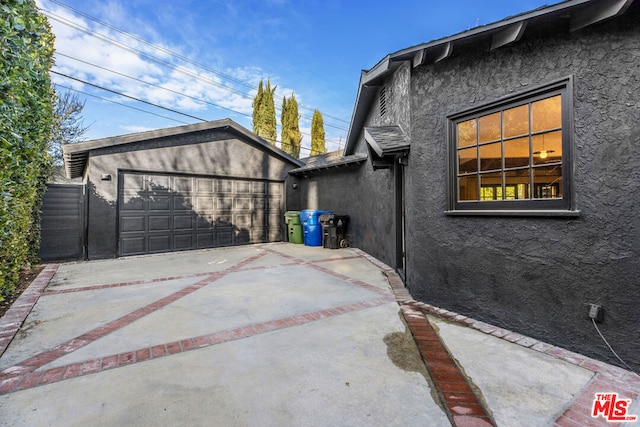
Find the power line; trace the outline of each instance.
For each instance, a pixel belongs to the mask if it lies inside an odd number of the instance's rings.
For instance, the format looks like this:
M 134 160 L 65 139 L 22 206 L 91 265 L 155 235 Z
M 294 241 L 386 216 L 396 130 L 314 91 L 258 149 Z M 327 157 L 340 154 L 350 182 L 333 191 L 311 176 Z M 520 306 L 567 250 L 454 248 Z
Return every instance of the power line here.
M 92 83 L 86 81 L 54 70 L 50 70 L 51 73 L 76 81 L 99 89 L 143 103 L 181 115 L 196 119 L 206 123 L 207 120 L 172 109 L 129 95 Z M 166 118 L 167 117 L 162 116 L 132 107 L 129 107 L 136 110 L 147 113 Z M 311 151 L 311 148 L 300 146 L 300 150 Z M 273 141 L 284 145 L 292 146 L 292 144 L 284 143 L 278 140 Z M 183 123 L 190 124 L 173 119 L 169 119 Z M 59 85 L 59 86 L 67 88 L 65 86 Z
M 112 100 L 105 98 L 86 92 L 70 87 L 62 85 L 58 83 L 53 83 L 58 87 L 60 87 L 69 90 L 88 96 L 104 101 L 112 103 L 131 109 L 141 112 L 159 117 L 165 119 L 177 122 L 183 124 L 191 124 L 186 122 L 166 116 L 165 116 L 145 110 Z
M 154 49 L 159 50 L 172 56 L 219 76 L 251 89 L 254 89 L 251 85 L 234 77 L 211 68 L 161 46 L 149 42 L 134 34 L 127 32 L 62 3 L 56 0 L 48 0 L 58 5 L 110 29 L 140 42 Z M 224 85 L 209 79 L 205 79 L 198 74 L 194 74 L 183 68 L 161 60 L 134 48 L 125 45 L 109 37 L 96 32 L 88 28 L 79 26 L 60 16 L 48 11 L 41 10 L 50 18 L 92 36 L 108 42 L 131 52 L 137 53 L 166 66 L 174 68 L 184 73 L 196 78 L 203 79 L 226 90 L 232 91 L 248 98 L 252 98 L 250 94 L 238 90 L 229 86 Z M 327 114 L 322 116 L 348 124 L 349 121 Z M 326 125 L 340 130 L 347 131 L 347 129 L 328 123 Z M 300 107 L 310 111 L 316 109 L 302 105 Z M 302 117 L 310 119 L 307 115 Z
M 50 70 L 51 73 L 70 79 L 74 80 L 105 91 L 121 96 L 159 108 L 169 111 L 173 113 L 181 115 L 201 121 L 206 122 L 207 120 L 163 106 L 129 95 L 110 89 L 104 87 L 75 77 L 70 76 L 66 74 L 58 72 L 54 70 Z
M 97 68 L 120 76 L 134 80 L 138 82 L 164 90 L 178 95 L 187 98 L 210 105 L 214 107 L 222 109 L 251 118 L 250 114 L 245 113 L 213 103 L 202 98 L 198 98 L 172 89 L 125 74 L 107 68 L 58 52 L 56 54 Z
M 150 82 L 122 73 L 76 58 L 56 51 L 56 54 L 97 68 L 120 76 L 164 90 L 187 98 L 229 111 L 236 114 L 245 116 L 252 119 L 252 115 L 245 113 L 207 101 L 207 100 L 188 95 L 184 93 Z M 301 134 L 311 137 L 312 135 L 309 133 L 301 131 Z

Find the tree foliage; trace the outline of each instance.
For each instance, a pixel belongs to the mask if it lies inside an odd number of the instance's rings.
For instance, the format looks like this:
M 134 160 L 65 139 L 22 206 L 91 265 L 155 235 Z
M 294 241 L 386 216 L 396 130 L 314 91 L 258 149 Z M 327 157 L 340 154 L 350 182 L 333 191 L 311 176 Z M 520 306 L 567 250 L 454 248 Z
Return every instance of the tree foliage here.
M 326 153 L 325 140 L 325 134 L 322 115 L 319 110 L 315 109 L 313 114 L 311 132 L 312 136 L 311 145 L 311 151 L 310 155 L 313 156 Z
M 253 101 L 253 132 L 257 135 L 267 140 L 270 144 L 275 145 L 277 137 L 277 128 L 274 99 L 274 94 L 277 86 L 272 87 L 269 79 L 265 88 L 261 79 L 258 87 L 258 91 Z
M 34 0 L 4 0 L 0 5 L 0 299 L 14 292 L 19 269 L 35 258 L 39 244 L 39 213 L 44 187 L 51 165 L 51 158 L 47 151 L 53 123 L 53 93 L 48 71 L 52 65 L 54 38 L 46 18 L 39 14 Z
M 49 152 L 52 156 L 54 165 L 59 166 L 63 164 L 62 149 L 62 145 L 84 141 L 84 136 L 89 126 L 85 126 L 81 114 L 86 103 L 79 99 L 78 95 L 70 91 L 62 93 L 55 92 L 54 120 L 51 138 L 49 142 Z
M 285 95 L 283 99 L 281 117 L 281 137 L 282 149 L 287 153 L 299 159 L 302 136 L 299 127 L 298 103 L 293 93 L 288 101 Z

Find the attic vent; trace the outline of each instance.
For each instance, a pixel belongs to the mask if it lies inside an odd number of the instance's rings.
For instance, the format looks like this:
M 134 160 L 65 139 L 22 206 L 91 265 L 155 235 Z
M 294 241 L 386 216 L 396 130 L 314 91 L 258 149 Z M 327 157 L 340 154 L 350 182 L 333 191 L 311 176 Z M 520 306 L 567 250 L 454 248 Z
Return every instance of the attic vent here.
M 379 95 L 379 105 L 380 117 L 384 116 L 386 113 L 386 87 L 383 86 L 380 90 Z

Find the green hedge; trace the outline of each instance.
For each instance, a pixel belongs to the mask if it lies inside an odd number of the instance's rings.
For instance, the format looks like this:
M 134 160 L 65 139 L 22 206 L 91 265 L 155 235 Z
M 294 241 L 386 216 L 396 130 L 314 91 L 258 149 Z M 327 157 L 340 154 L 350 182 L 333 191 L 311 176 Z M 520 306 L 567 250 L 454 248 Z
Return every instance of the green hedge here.
M 20 268 L 35 260 L 39 242 L 39 212 L 45 183 L 51 168 L 51 159 L 47 151 L 47 143 L 50 138 L 53 119 L 53 92 L 48 72 L 52 64 L 54 38 L 46 18 L 39 14 L 33 0 L 4 0 L 0 6 L 0 300 L 13 293 Z

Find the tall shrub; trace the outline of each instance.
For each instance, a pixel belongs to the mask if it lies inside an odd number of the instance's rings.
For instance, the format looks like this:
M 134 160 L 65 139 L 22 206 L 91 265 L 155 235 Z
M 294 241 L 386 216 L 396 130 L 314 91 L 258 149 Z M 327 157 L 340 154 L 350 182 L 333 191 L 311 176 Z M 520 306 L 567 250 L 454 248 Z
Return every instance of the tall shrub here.
M 48 72 L 53 63 L 54 36 L 45 17 L 38 13 L 34 0 L 4 0 L 0 6 L 0 300 L 13 293 L 20 268 L 35 259 L 39 243 L 39 213 L 45 183 L 51 167 L 51 158 L 47 151 L 53 120 L 53 92 Z
M 290 99 L 283 97 L 281 117 L 281 136 L 282 150 L 296 158 L 299 158 L 302 136 L 299 127 L 299 122 L 298 103 L 293 93 Z
M 312 136 L 311 145 L 311 151 L 310 155 L 313 156 L 326 153 L 325 140 L 325 134 L 322 115 L 320 111 L 316 109 L 312 117 L 312 125 L 311 132 Z

